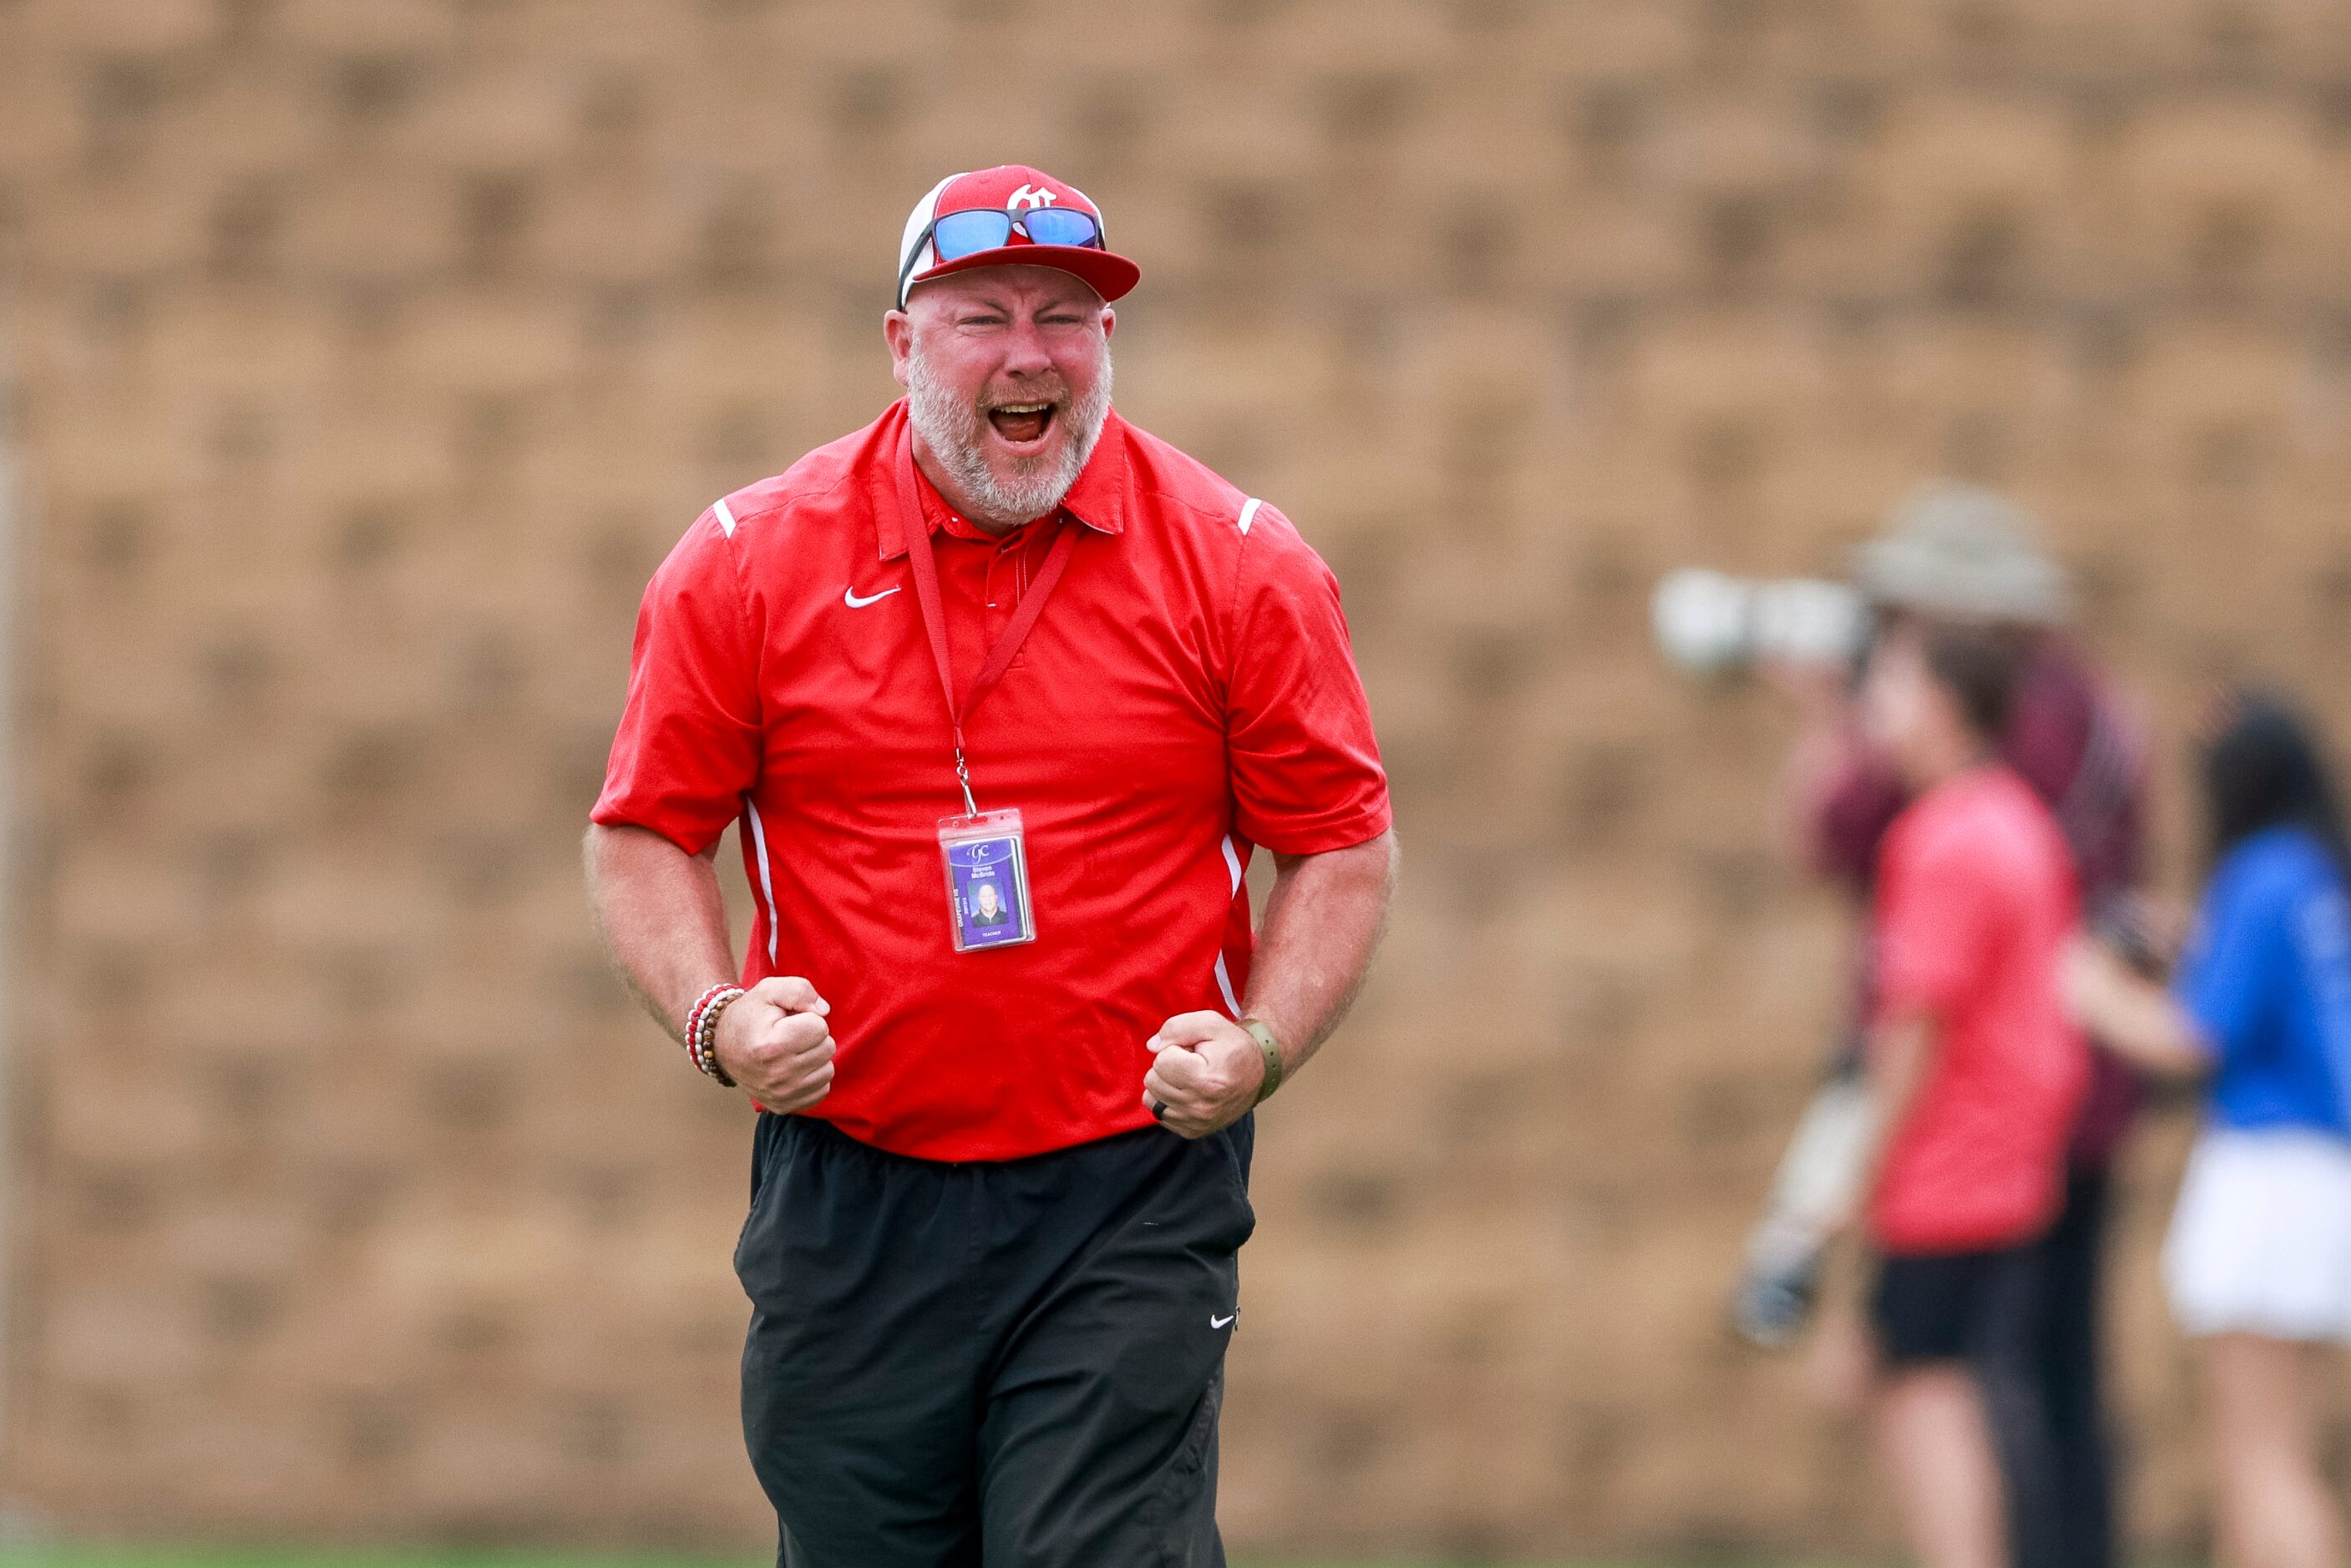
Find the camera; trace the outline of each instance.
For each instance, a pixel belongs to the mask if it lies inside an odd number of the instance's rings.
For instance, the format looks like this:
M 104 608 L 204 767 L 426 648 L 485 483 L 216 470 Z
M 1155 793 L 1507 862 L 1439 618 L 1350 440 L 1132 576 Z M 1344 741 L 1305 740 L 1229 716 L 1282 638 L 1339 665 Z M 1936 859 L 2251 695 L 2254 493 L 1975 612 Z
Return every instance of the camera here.
M 1734 673 L 1766 660 L 1843 664 L 1856 659 L 1865 645 L 1869 624 L 1868 604 L 1858 591 L 1844 584 L 1816 579 L 1751 580 L 1692 567 L 1673 572 L 1658 582 L 1651 601 L 1653 632 L 1660 650 L 1676 665 L 1701 676 Z

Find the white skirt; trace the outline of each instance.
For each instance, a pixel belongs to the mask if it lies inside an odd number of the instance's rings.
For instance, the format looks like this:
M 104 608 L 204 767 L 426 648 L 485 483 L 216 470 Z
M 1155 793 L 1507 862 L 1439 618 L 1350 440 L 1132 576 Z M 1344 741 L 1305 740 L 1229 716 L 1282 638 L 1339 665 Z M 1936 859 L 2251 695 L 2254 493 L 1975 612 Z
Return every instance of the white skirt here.
M 2164 1253 L 2164 1273 L 2176 1320 L 2190 1335 L 2243 1333 L 2293 1342 L 2351 1341 L 2351 1142 L 2304 1129 L 2208 1130 L 2194 1147 L 2178 1199 Z

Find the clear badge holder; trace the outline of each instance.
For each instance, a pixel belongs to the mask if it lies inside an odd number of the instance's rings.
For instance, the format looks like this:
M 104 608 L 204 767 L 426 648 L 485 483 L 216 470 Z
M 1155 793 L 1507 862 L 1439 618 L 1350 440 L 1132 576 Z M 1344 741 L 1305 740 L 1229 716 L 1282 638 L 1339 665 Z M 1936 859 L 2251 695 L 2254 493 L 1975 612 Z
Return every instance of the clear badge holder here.
M 1022 819 L 1018 808 L 941 819 L 937 831 L 946 880 L 950 932 L 956 951 L 983 950 L 1034 941 L 1035 929 L 1026 867 Z

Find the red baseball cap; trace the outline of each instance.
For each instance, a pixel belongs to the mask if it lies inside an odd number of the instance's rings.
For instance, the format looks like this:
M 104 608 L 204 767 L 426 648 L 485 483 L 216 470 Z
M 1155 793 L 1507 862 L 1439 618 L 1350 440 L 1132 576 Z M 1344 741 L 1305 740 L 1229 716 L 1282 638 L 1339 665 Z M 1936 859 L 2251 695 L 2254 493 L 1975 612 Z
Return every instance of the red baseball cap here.
M 944 215 L 967 211 L 1008 212 L 1017 219 L 1036 209 L 1075 210 L 1093 217 L 1097 236 L 1106 235 L 1100 210 L 1081 192 L 1030 166 L 1008 165 L 950 176 L 935 186 L 914 209 L 901 238 L 896 306 L 903 310 L 913 285 L 958 272 L 993 265 L 1027 265 L 1049 266 L 1072 274 L 1092 286 L 1106 303 L 1122 297 L 1138 283 L 1141 270 L 1134 261 L 1094 244 L 1040 244 L 1017 228 L 998 246 L 940 261 L 931 234 L 934 224 Z

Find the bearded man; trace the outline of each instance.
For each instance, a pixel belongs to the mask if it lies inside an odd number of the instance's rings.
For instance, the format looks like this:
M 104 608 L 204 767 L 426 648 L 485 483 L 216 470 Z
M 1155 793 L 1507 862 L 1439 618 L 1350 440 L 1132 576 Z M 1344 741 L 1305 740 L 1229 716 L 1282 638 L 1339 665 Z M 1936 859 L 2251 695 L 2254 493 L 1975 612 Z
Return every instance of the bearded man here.
M 744 1430 L 790 1568 L 1033 1568 L 1224 1562 L 1213 1511 L 1224 1350 L 1238 1316 L 1237 1252 L 1254 1225 L 1247 1188 L 1256 1106 L 1301 1067 L 1342 1018 L 1370 961 L 1394 882 L 1394 845 L 1385 782 L 1332 575 L 1282 514 L 1111 411 L 1111 305 L 1139 280 L 1083 193 L 1030 167 L 951 176 L 924 198 L 905 227 L 885 337 L 905 396 L 872 424 L 712 504 L 653 577 L 639 618 L 627 702 L 587 846 L 595 898 L 616 956 L 637 992 L 704 1072 L 760 1106 L 737 1272 L 754 1308 L 743 1364 Z M 734 957 L 713 858 L 725 826 L 737 820 L 757 909 L 746 957 Z M 1276 867 L 1261 933 L 1254 933 L 1243 871 L 1259 846 Z M 998 923 L 963 919 L 978 886 L 1010 888 Z

